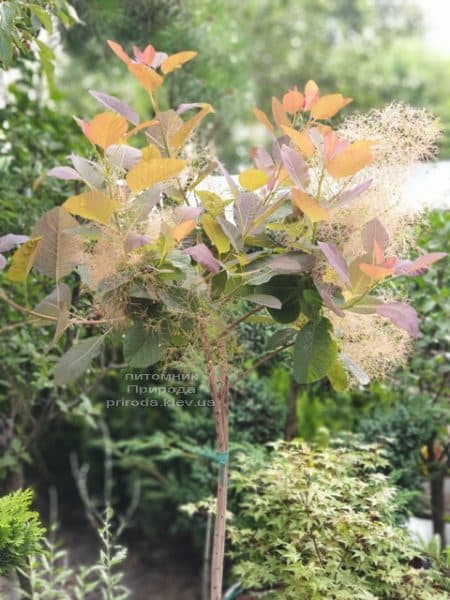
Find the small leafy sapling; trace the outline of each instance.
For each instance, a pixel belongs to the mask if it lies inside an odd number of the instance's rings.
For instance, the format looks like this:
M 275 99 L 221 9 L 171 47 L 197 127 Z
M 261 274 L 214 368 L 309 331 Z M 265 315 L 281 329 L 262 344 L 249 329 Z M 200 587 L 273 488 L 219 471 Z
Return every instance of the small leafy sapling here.
M 214 110 L 208 103 L 192 103 L 161 111 L 156 93 L 168 75 L 197 56 L 193 51 L 168 56 L 149 45 L 143 50 L 134 47 L 132 58 L 115 41 L 108 44 L 150 96 L 151 115 L 143 120 L 129 105 L 103 92 L 91 91 L 93 98 L 108 109 L 90 120 L 76 119 L 91 146 L 88 158 L 72 154 L 70 166 L 55 166 L 47 175 L 81 183 L 85 188 L 39 218 L 27 241 L 9 235 L 2 239 L 7 248 L 21 241 L 4 276 L 14 282 L 25 281 L 31 269 L 55 280 L 55 289 L 34 308 L 20 307 L 0 288 L 1 298 L 34 319 L 37 325 L 55 327 L 54 344 L 71 328 L 86 325 L 98 328 L 98 334 L 78 340 L 60 359 L 54 370 L 56 385 L 68 384 L 84 372 L 116 331 L 122 332 L 124 362 L 141 369 L 160 362 L 167 368 L 181 353 L 203 352 L 214 406 L 218 470 L 218 494 L 212 558 L 211 599 L 218 600 L 222 592 L 228 476 L 228 406 L 230 385 L 240 377 L 233 335 L 242 321 L 276 323 L 283 326 L 269 341 L 267 355 L 255 361 L 258 365 L 288 348 L 293 348 L 293 374 L 298 383 L 310 383 L 327 377 L 336 389 L 345 388 L 351 378 L 365 383 L 370 375 L 383 375 L 383 361 L 399 362 L 407 346 L 405 336 L 419 333 L 414 308 L 389 296 L 385 283 L 395 277 L 418 274 L 445 254 L 433 253 L 409 262 L 395 257 L 391 251 L 399 247 L 397 223 L 402 223 L 401 232 L 407 229 L 407 218 L 391 213 L 400 178 L 386 175 L 386 165 L 395 171 L 399 155 L 412 161 L 429 154 L 438 130 L 430 116 L 418 112 L 419 118 L 405 120 L 401 135 L 388 139 L 389 126 L 381 135 L 363 136 L 351 120 L 347 136 L 331 128 L 330 120 L 352 100 L 339 94 L 322 95 L 315 81 L 308 81 L 302 93 L 296 87 L 272 102 L 272 120 L 260 109 L 253 110 L 271 137 L 271 151 L 260 148 L 252 150 L 253 166 L 232 178 L 220 162 L 195 152 L 190 142 L 201 121 Z M 73 307 L 67 277 L 74 270 L 80 275 L 82 301 Z M 205 177 L 217 170 L 228 184 L 222 195 L 205 187 Z M 351 354 L 353 340 L 370 340 L 364 351 Z M 358 337 L 352 333 L 354 314 L 366 333 Z M 248 312 L 236 319 L 235 306 L 247 302 Z M 394 131 L 403 109 L 398 109 L 389 123 Z M 400 152 L 386 152 L 395 143 Z M 396 327 L 407 333 L 392 334 Z M 385 122 L 372 116 L 372 122 Z

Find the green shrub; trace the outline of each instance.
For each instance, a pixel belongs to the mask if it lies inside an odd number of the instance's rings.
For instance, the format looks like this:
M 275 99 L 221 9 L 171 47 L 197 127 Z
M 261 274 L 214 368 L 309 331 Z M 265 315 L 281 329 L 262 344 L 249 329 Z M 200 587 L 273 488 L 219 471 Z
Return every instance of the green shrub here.
M 279 442 L 271 456 L 255 468 L 255 462 L 247 456 L 240 457 L 240 467 L 234 474 L 234 487 L 239 493 L 239 514 L 231 532 L 235 564 L 234 573 L 241 579 L 244 589 L 265 592 L 264 597 L 280 600 L 370 600 L 437 600 L 449 597 L 442 587 L 440 574 L 434 569 L 415 568 L 416 564 L 425 564 L 405 530 L 395 524 L 397 506 L 395 490 L 389 486 L 386 478 L 380 471 L 386 464 L 377 446 L 366 446 L 362 448 L 339 446 L 318 450 L 299 442 L 290 444 Z
M 44 533 L 44 529 L 41 525 L 38 513 L 30 510 L 32 499 L 32 491 L 28 490 L 18 491 L 0 498 L 0 576 L 13 569 L 21 566 L 29 555 L 38 549 L 39 543 Z

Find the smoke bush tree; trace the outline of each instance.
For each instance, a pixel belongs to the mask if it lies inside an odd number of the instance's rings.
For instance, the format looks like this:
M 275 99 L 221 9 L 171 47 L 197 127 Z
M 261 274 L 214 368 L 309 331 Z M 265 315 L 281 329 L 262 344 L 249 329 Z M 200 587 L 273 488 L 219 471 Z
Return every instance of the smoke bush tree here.
M 208 375 L 216 433 L 216 452 L 209 451 L 208 456 L 219 463 L 217 503 L 211 573 L 211 599 L 219 600 L 222 590 L 228 475 L 228 409 L 230 388 L 250 371 L 287 349 L 292 349 L 293 371 L 297 383 L 308 384 L 327 377 L 337 390 L 347 387 L 349 379 L 365 383 L 372 376 L 379 377 L 406 357 L 409 336 L 418 336 L 417 314 L 410 305 L 392 296 L 384 283 L 392 278 L 416 275 L 445 255 L 437 251 L 408 261 L 394 255 L 409 245 L 408 209 L 399 195 L 407 164 L 432 154 L 438 131 L 433 118 L 424 111 L 397 104 L 348 119 L 335 132 L 329 121 L 352 100 L 337 93 L 323 95 L 314 81 L 307 82 L 302 93 L 295 87 L 272 101 L 272 121 L 262 110 L 254 109 L 255 117 L 266 127 L 272 143 L 270 151 L 261 148 L 252 150 L 253 166 L 234 179 L 208 149 L 195 147 L 192 134 L 213 108 L 205 103 L 182 104 L 175 109 L 160 110 L 157 94 L 166 77 L 197 55 L 189 50 L 168 56 L 149 45 L 143 51 L 135 47 L 131 58 L 118 43 L 109 41 L 110 47 L 149 94 L 152 114 L 143 120 L 129 105 L 100 91 L 90 93 L 106 109 L 90 121 L 76 119 L 91 146 L 88 158 L 72 154 L 70 166 L 56 166 L 47 175 L 83 184 L 86 190 L 71 196 L 61 205 L 45 213 L 33 227 L 30 238 L 10 233 L 0 239 L 1 253 L 18 246 L 4 275 L 9 282 L 23 283 L 32 269 L 55 281 L 55 289 L 33 308 L 21 307 L 1 288 L 0 297 L 41 326 L 54 326 L 54 346 L 69 331 L 79 331 L 78 341 L 62 355 L 54 370 L 55 385 L 67 385 L 83 373 L 117 332 L 123 336 L 123 357 L 131 367 L 144 368 L 162 361 L 166 369 L 181 356 L 197 362 L 202 355 Z M 235 331 L 243 321 L 283 325 L 269 339 L 266 354 L 260 358 L 243 356 L 235 342 Z M 204 179 L 217 169 L 226 180 L 226 188 L 221 195 L 205 187 Z M 68 274 L 77 271 L 83 284 L 74 305 Z M 237 318 L 233 309 L 237 302 L 246 302 L 247 312 Z M 98 334 L 83 338 L 84 332 L 98 328 Z M 0 267 L 8 262 L 2 254 Z

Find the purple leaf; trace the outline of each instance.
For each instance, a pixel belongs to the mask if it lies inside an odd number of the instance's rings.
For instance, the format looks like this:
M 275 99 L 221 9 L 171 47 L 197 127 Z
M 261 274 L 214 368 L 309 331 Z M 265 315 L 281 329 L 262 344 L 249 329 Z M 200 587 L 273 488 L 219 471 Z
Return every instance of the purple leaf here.
M 0 252 L 5 252 L 10 250 L 15 247 L 18 247 L 29 239 L 29 237 L 24 235 L 6 234 L 0 238 Z
M 174 210 L 174 214 L 175 220 L 177 224 L 189 220 L 195 220 L 203 210 L 201 207 L 189 206 L 179 206 Z
M 126 238 L 124 247 L 126 252 L 130 252 L 130 251 L 140 247 L 148 244 L 152 239 L 148 236 L 140 234 L 134 231 L 130 231 Z
M 245 297 L 244 299 L 255 304 L 271 308 L 280 310 L 282 307 L 282 303 L 280 299 L 274 296 L 266 294 L 253 294 Z
M 368 180 L 351 189 L 344 192 L 340 195 L 338 202 L 333 206 L 339 208 L 347 204 L 367 190 L 370 186 L 373 180 Z
M 3 270 L 5 267 L 7 263 L 6 259 L 5 258 L 1 253 L 0 255 L 0 270 Z
M 237 227 L 243 238 L 252 231 L 254 221 L 264 212 L 264 208 L 258 195 L 252 192 L 240 192 L 234 201 L 233 208 L 234 219 Z
M 104 93 L 90 90 L 89 93 L 101 104 L 126 118 L 129 121 L 135 125 L 139 125 L 139 117 L 137 113 L 128 105 L 119 99 L 113 96 L 110 96 Z
M 315 282 L 315 286 L 321 297 L 325 306 L 337 315 L 341 317 L 345 317 L 345 312 L 338 306 L 337 306 L 331 293 L 327 286 L 316 281 Z
M 275 271 L 279 273 L 287 273 L 285 274 L 303 272 L 311 269 L 313 262 L 313 257 L 308 254 L 300 252 L 292 252 L 282 255 L 274 256 L 264 261 L 264 266 L 269 268 L 271 271 Z
M 125 144 L 113 144 L 106 149 L 105 153 L 110 162 L 117 167 L 127 170 L 137 165 L 140 161 L 142 157 L 142 152 L 138 149 Z
M 444 258 L 448 254 L 439 252 L 435 252 L 423 255 L 413 261 L 397 259 L 394 268 L 394 273 L 397 275 L 410 275 L 415 276 L 424 273 L 430 265 Z
M 396 326 L 405 330 L 413 337 L 418 337 L 419 333 L 418 317 L 414 308 L 407 304 L 400 302 L 390 302 L 380 306 L 376 310 L 377 314 L 387 318 Z
M 46 172 L 47 176 L 51 176 L 59 179 L 66 180 L 80 180 L 81 178 L 78 172 L 74 169 L 70 167 L 64 166 L 57 166 Z
M 265 172 L 270 176 L 272 176 L 275 168 L 275 164 L 272 158 L 269 153 L 265 150 L 260 148 L 255 148 L 252 153 L 252 156 L 255 167 Z
M 362 244 L 364 249 L 371 258 L 373 256 L 375 243 L 376 242 L 381 249 L 385 250 L 389 243 L 389 234 L 379 220 L 375 218 L 366 224 L 361 233 Z
M 242 238 L 239 234 L 237 227 L 229 221 L 224 217 L 217 217 L 217 221 L 221 227 L 223 231 L 235 249 L 239 251 L 243 248 L 243 242 Z
M 168 57 L 168 54 L 163 52 L 156 52 L 156 53 L 150 65 L 151 68 L 155 69 L 159 67 Z
M 186 249 L 183 251 L 188 254 L 197 262 L 203 267 L 209 271 L 213 273 L 218 273 L 220 270 L 220 264 L 215 258 L 212 253 L 206 245 L 201 243 Z
M 350 277 L 349 272 L 348 266 L 342 254 L 339 249 L 334 243 L 318 242 L 318 245 L 322 251 L 325 255 L 327 259 L 330 264 L 340 276 L 347 286 L 351 287 Z
M 184 103 L 180 104 L 176 110 L 176 113 L 179 115 L 183 114 L 183 113 L 196 108 L 202 108 L 204 104 L 200 103 L 194 103 L 196 102 L 192 103 Z
M 102 187 L 104 179 L 102 173 L 98 164 L 88 160 L 78 155 L 72 154 L 70 158 L 74 167 L 84 181 L 90 186 L 97 189 Z
M 281 148 L 281 159 L 290 177 L 301 190 L 305 190 L 309 182 L 309 171 L 307 163 L 300 154 L 288 146 L 284 145 Z
M 224 166 L 220 161 L 217 161 L 217 164 L 218 168 L 227 182 L 234 196 L 235 196 L 239 193 L 239 189 L 237 185 L 227 170 Z

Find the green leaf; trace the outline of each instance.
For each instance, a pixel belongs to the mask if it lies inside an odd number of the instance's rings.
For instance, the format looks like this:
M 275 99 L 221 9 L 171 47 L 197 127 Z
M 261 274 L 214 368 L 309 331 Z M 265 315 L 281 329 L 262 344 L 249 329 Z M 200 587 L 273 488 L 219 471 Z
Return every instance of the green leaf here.
M 334 390 L 338 392 L 341 392 L 346 390 L 348 386 L 348 380 L 346 372 L 344 368 L 341 363 L 336 359 L 328 370 L 327 376 Z
M 69 321 L 69 310 L 72 298 L 72 291 L 66 284 L 61 283 L 34 308 L 34 312 L 47 316 L 53 317 L 53 320 L 37 317 L 33 320 L 35 325 L 47 326 L 57 324 L 53 341 L 56 342 L 64 332 Z
M 123 347 L 124 359 L 131 367 L 144 368 L 152 365 L 156 363 L 161 359 L 164 349 L 161 339 L 157 334 L 146 331 L 139 322 L 128 331 L 123 341 Z
M 0 28 L 0 61 L 3 67 L 4 68 L 8 68 L 12 59 L 13 55 L 13 44 L 8 34 L 8 32 Z
M 270 338 L 267 343 L 267 350 L 273 350 L 281 346 L 283 346 L 290 342 L 293 338 L 297 330 L 289 328 L 284 328 L 286 329 L 281 329 L 275 332 Z
M 300 330 L 295 341 L 294 354 L 294 376 L 296 381 L 301 384 L 310 383 L 320 380 L 327 375 L 328 371 L 336 359 L 337 353 L 337 344 L 332 338 L 330 332 L 331 325 L 327 318 L 322 317 L 317 321 L 310 321 Z
M 53 32 L 52 20 L 50 15 L 44 8 L 39 6 L 35 4 L 28 4 L 28 8 L 38 19 L 49 34 Z
M 54 370 L 54 380 L 56 385 L 62 385 L 70 383 L 74 381 L 85 372 L 90 365 L 93 359 L 99 354 L 106 335 L 106 334 L 85 339 L 79 342 L 61 357 Z

